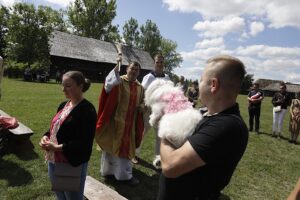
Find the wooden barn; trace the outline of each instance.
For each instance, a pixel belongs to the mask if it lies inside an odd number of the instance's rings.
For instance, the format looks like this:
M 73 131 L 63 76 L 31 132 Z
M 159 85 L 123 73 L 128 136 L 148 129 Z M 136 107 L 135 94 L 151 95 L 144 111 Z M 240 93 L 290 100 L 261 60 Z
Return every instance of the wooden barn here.
M 51 63 L 50 72 L 51 76 L 55 76 L 56 72 L 58 71 L 78 70 L 83 72 L 87 77 L 94 81 L 103 82 L 106 76 L 115 66 L 118 53 L 118 47 L 122 52 L 122 61 L 121 74 L 125 74 L 128 63 L 132 61 L 136 61 L 140 63 L 142 69 L 138 78 L 140 81 L 143 76 L 153 69 L 154 62 L 149 53 L 139 49 L 127 46 L 98 40 L 91 38 L 82 37 L 58 31 L 54 31 L 53 36 L 50 40 L 50 49 Z
M 275 92 L 278 92 L 280 87 L 280 83 L 278 82 L 274 82 L 276 83 L 272 83 L 267 86 L 263 88 L 260 88 L 264 91 L 264 95 L 267 96 L 273 96 Z M 296 93 L 299 93 L 300 91 L 300 85 L 298 84 L 286 83 L 287 88 L 287 92 L 291 94 L 290 95 L 294 98 Z

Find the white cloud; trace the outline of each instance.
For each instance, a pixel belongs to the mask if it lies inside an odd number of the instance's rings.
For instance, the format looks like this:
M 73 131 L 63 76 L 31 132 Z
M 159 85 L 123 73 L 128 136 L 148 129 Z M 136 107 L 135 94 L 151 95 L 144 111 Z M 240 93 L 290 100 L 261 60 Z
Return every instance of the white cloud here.
M 214 0 L 206 1 L 208 0 L 163 0 L 163 3 L 167 5 L 170 11 L 191 12 L 198 12 L 206 18 L 210 18 L 221 17 L 225 15 L 233 15 L 237 16 L 243 14 L 248 14 L 252 13 L 259 14 L 263 14 L 265 8 L 262 6 L 269 0 L 262 0 L 244 1 L 228 0 L 224 1 Z
M 234 56 L 238 58 L 244 62 L 248 74 L 254 74 L 254 79 L 263 78 L 281 80 L 296 83 L 300 83 L 300 48 L 297 47 L 293 48 L 282 47 L 262 45 L 252 45 L 248 46 L 241 46 L 237 48 L 230 50 L 229 49 L 213 47 L 205 49 L 195 49 L 194 51 L 186 52 L 181 52 L 184 60 L 183 66 L 192 66 L 193 70 L 189 69 L 189 67 L 185 67 L 180 69 L 179 73 L 187 78 L 199 76 L 204 67 L 206 62 L 210 57 L 221 54 L 226 54 Z M 190 65 L 186 65 L 185 61 L 188 61 Z M 176 73 L 179 70 L 175 70 Z
M 44 0 L 50 3 L 56 4 L 62 6 L 63 7 L 67 7 L 68 6 L 70 2 L 74 2 L 74 0 Z
M 235 17 L 229 16 L 231 17 L 226 17 L 221 20 L 217 20 L 211 21 L 208 20 L 202 21 L 197 22 L 193 27 L 194 30 L 201 31 L 204 37 L 211 38 L 216 37 L 223 36 L 229 33 L 237 33 L 242 32 L 245 26 L 245 23 L 243 18 L 239 17 Z
M 270 27 L 279 28 L 288 26 L 292 26 L 300 29 L 300 20 L 299 16 L 300 0 L 291 0 L 287 1 L 277 0 L 258 0 L 246 1 L 228 0 L 224 1 L 214 0 L 206 1 L 208 0 L 163 0 L 163 3 L 167 5 L 170 11 L 191 12 L 197 12 L 207 19 L 222 17 L 227 15 L 244 16 L 255 16 L 255 19 L 259 17 L 265 19 L 270 23 Z
M 271 59 L 265 60 L 265 61 L 261 63 L 261 67 L 262 66 L 264 71 L 279 71 L 286 72 L 291 71 L 295 69 L 298 69 L 300 65 L 300 59 L 296 60 L 292 60 L 287 58 L 285 59 Z M 299 83 L 299 80 L 298 81 Z
M 236 49 L 236 53 L 239 55 L 246 56 L 256 56 L 260 58 L 267 59 L 275 59 L 284 58 L 295 59 L 300 58 L 300 48 L 296 47 L 290 47 L 292 48 L 284 47 L 278 47 L 262 45 L 250 45 L 252 46 L 243 47 L 239 47 Z
M 261 22 L 252 22 L 250 25 L 250 35 L 252 36 L 256 36 L 258 33 L 263 31 L 264 29 L 264 24 Z
M 0 0 L 0 5 L 3 5 L 7 7 L 7 6 L 11 6 L 16 2 L 21 2 L 21 0 L 18 1 L 14 0 Z
M 285 76 L 284 80 L 289 80 L 289 82 L 295 83 L 299 83 L 300 77 L 300 73 L 297 73 L 293 72 L 291 73 L 286 73 Z
M 279 28 L 290 26 L 300 29 L 300 21 L 299 14 L 300 2 L 299 0 L 295 0 L 283 1 L 278 0 L 272 2 L 267 5 L 266 10 L 267 17 L 270 21 L 271 22 L 270 27 Z
M 74 2 L 74 0 L 41 0 L 41 4 L 42 3 L 44 2 L 45 4 L 49 3 L 58 5 L 65 8 L 69 5 L 70 2 Z M 0 4 L 6 6 L 11 6 L 16 2 L 22 2 L 22 0 L 0 0 Z M 24 2 L 28 3 L 35 3 L 35 1 L 33 0 L 28 0 Z
M 196 43 L 195 47 L 198 48 L 204 48 L 215 47 L 219 47 L 223 48 L 225 47 L 223 38 L 219 37 L 220 38 L 216 38 L 209 40 L 210 39 L 205 39 L 201 41 Z

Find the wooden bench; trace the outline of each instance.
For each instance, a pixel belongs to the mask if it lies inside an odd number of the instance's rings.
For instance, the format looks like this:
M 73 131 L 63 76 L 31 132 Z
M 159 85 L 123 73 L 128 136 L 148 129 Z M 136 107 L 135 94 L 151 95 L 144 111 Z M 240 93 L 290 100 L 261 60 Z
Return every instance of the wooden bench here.
M 128 199 L 124 197 L 117 192 L 110 188 L 104 184 L 98 181 L 92 177 L 91 176 L 87 176 L 86 179 L 84 193 L 85 198 L 86 198 L 89 200 L 126 200 Z
M 21 151 L 27 149 L 33 149 L 34 147 L 32 143 L 31 143 L 29 139 L 33 132 L 32 130 L 20 122 L 18 121 L 19 126 L 17 128 L 13 129 L 5 130 L 1 130 L 0 137 L 0 156 L 1 156 L 9 152 L 14 152 Z M 9 117 L 11 116 L 1 110 L 0 111 L 0 115 Z
M 17 136 L 23 137 L 27 137 L 29 138 L 33 133 L 33 131 L 29 128 L 23 124 L 19 121 L 18 122 L 19 126 L 18 127 L 14 129 L 11 129 L 8 131 Z M 10 115 L 9 115 L 3 111 L 1 109 L 0 111 L 0 115 L 10 117 Z

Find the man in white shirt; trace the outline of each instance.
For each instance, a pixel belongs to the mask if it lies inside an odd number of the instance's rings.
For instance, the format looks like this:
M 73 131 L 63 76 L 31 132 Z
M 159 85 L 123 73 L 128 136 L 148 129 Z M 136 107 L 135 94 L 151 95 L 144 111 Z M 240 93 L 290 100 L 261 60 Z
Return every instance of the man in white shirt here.
M 164 73 L 164 58 L 161 54 L 157 54 L 154 58 L 154 70 L 149 73 L 143 77 L 142 83 L 141 83 L 145 90 L 146 91 L 150 84 L 155 80 L 159 78 L 162 79 L 166 80 L 170 80 L 169 76 L 168 75 Z M 158 169 L 160 168 L 160 138 L 159 138 L 157 133 L 158 133 L 157 127 L 153 127 L 156 136 L 155 147 L 155 157 L 153 163 L 154 167 Z M 144 134 L 146 134 L 150 127 L 149 121 L 149 117 L 151 113 L 151 109 L 149 107 L 144 115 Z M 141 146 L 137 149 L 136 154 L 139 155 L 142 145 L 139 145 Z M 134 163 L 138 163 L 137 162 L 136 158 L 132 160 Z

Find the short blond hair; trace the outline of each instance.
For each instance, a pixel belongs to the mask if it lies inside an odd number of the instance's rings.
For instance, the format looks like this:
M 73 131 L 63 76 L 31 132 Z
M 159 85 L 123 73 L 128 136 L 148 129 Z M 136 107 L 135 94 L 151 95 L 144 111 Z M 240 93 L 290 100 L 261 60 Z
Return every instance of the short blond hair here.
M 221 82 L 223 86 L 229 88 L 233 89 L 236 88 L 239 92 L 241 88 L 242 82 L 246 73 L 244 63 L 237 58 L 227 55 L 221 55 L 210 58 L 207 62 L 207 63 L 212 65 L 211 73 L 213 73 Z

